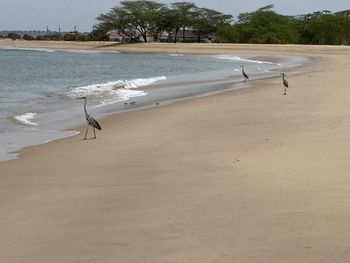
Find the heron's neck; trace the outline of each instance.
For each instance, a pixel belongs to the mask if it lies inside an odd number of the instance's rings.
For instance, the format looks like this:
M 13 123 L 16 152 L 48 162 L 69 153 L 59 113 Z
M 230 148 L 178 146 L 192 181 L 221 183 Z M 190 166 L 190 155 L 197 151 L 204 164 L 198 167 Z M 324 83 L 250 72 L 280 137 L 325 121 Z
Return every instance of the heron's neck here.
M 87 101 L 85 98 L 84 106 L 84 110 L 86 117 L 88 115 L 86 107 L 87 103 Z

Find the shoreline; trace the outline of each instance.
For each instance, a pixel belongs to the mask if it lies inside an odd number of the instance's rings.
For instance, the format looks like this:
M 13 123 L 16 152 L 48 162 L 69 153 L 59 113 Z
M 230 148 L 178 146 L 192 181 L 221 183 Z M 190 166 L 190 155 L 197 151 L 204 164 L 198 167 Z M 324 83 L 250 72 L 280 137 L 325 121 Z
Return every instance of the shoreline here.
M 181 81 L 173 79 L 169 82 L 162 82 L 137 88 L 146 92 L 146 96 L 134 97 L 133 101 L 137 104 L 125 106 L 124 101 L 114 102 L 112 98 L 109 102 L 104 102 L 100 105 L 91 108 L 91 114 L 99 119 L 103 118 L 107 115 L 115 114 L 123 111 L 134 110 L 138 110 L 162 104 L 168 104 L 174 101 L 178 101 L 199 96 L 205 96 L 226 90 L 232 89 L 245 88 L 240 82 L 241 77 L 237 75 L 227 76 L 229 75 L 217 76 L 213 75 L 212 78 L 202 79 L 197 76 L 191 80 L 185 80 Z M 74 112 L 71 117 L 67 117 L 68 111 L 56 112 L 55 114 L 43 113 L 35 117 L 35 121 L 40 124 L 36 133 L 27 134 L 27 141 L 24 134 L 17 134 L 22 137 L 12 141 L 22 142 L 14 144 L 8 151 L 8 145 L 10 145 L 6 139 L 2 139 L 4 152 L 0 157 L 2 162 L 18 158 L 18 154 L 23 147 L 27 147 L 39 144 L 44 144 L 51 141 L 72 136 L 76 133 L 76 128 L 84 123 L 83 119 L 78 119 L 78 112 Z M 274 64 L 264 71 L 251 73 L 251 81 L 255 81 L 276 77 L 273 72 L 279 72 L 282 62 L 283 68 L 287 69 L 296 68 L 305 63 L 309 63 L 305 57 L 274 55 L 257 56 L 251 57 L 247 54 L 243 56 L 242 62 L 251 62 L 253 67 L 260 67 L 259 63 Z M 33 50 L 42 50 L 48 48 L 43 44 L 51 43 L 47 40 L 38 47 L 33 48 Z M 22 45 L 27 43 L 27 41 L 19 41 Z M 34 41 L 28 44 L 39 44 Z M 27 46 L 24 50 L 31 49 Z M 294 74 L 302 74 L 295 71 Z M 225 54 L 226 57 L 231 54 Z M 52 43 L 57 45 L 57 42 Z M 194 79 L 198 77 L 198 80 Z
M 22 48 L 41 48 L 57 50 L 84 50 L 109 52 L 138 53 L 177 53 L 175 52 L 190 54 L 202 54 L 209 55 L 216 54 L 239 53 L 237 54 L 248 53 L 253 55 L 262 53 L 273 54 L 300 54 L 300 53 L 312 55 L 320 52 L 329 51 L 335 53 L 340 53 L 350 51 L 350 46 L 320 45 L 308 45 L 286 44 L 282 45 L 274 44 L 239 44 L 191 43 L 146 43 L 122 44 L 107 42 L 100 42 L 96 41 L 92 42 L 55 41 L 36 41 L 16 40 L 0 39 L 0 46 L 4 46 Z
M 21 263 L 52 262 L 110 262 L 117 259 L 122 262 L 294 262 L 343 262 L 347 260 L 350 229 L 348 225 L 350 199 L 348 182 L 350 143 L 348 136 L 350 129 L 350 104 L 346 76 L 350 51 L 348 47 L 330 48 L 325 47 L 315 48 L 291 47 L 281 46 L 272 53 L 310 55 L 314 61 L 301 67 L 308 73 L 288 77 L 290 88 L 288 96 L 283 96 L 280 79 L 259 80 L 250 84 L 254 87 L 185 100 L 167 105 L 108 116 L 102 122 L 103 130 L 96 140 L 82 141 L 76 136 L 24 149 L 19 159 L 0 163 L 0 196 L 2 200 L 1 214 L 0 261 Z M 259 46 L 253 53 L 261 51 L 265 47 Z M 266 54 L 272 47 L 266 45 Z M 248 51 L 242 46 L 242 53 Z

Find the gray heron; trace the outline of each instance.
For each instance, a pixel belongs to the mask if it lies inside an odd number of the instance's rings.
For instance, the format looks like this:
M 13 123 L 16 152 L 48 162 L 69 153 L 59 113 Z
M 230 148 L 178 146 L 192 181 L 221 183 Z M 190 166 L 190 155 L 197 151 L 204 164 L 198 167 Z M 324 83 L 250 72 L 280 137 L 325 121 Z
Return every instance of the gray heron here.
M 289 86 L 288 82 L 285 78 L 285 73 L 282 73 L 281 75 L 282 77 L 284 89 L 284 91 L 283 95 L 287 95 L 287 90 Z
M 244 70 L 244 66 L 242 65 L 241 64 L 242 72 L 242 73 L 244 77 L 244 82 L 248 81 L 246 80 L 249 79 L 248 75 L 246 74 Z
M 88 132 L 89 126 L 92 126 L 94 134 L 94 140 L 96 137 L 95 128 L 99 130 L 101 130 L 101 127 L 97 121 L 89 114 L 88 113 L 86 108 L 87 102 L 87 98 L 85 97 L 81 97 L 77 99 L 84 99 L 84 107 L 85 117 L 87 122 L 87 126 L 84 138 L 85 141 Z

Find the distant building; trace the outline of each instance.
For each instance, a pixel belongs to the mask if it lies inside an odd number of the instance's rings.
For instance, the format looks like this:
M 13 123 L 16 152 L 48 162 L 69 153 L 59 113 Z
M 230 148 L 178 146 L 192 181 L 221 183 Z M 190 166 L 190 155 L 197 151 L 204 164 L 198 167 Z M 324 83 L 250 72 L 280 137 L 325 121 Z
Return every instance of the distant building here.
M 211 43 L 215 39 L 215 35 L 211 34 L 202 35 L 198 35 L 195 31 L 191 29 L 186 29 L 183 35 L 183 30 L 179 30 L 177 33 L 177 41 L 182 42 L 182 41 L 187 42 L 199 42 L 197 41 Z M 111 30 L 106 33 L 108 41 L 114 41 L 124 43 L 126 42 L 139 41 L 143 42 L 144 40 L 141 35 L 126 34 L 118 30 Z M 175 39 L 175 32 L 160 32 L 148 31 L 146 37 L 148 42 L 158 41 L 165 42 L 173 42 Z
M 203 34 L 197 35 L 199 34 L 195 31 L 191 29 L 186 29 L 184 32 L 182 29 L 177 32 L 176 37 L 177 41 L 192 42 L 198 42 L 198 40 L 201 42 L 211 43 L 214 39 L 215 41 L 215 35 L 213 34 Z M 170 31 L 167 37 L 168 41 L 174 41 L 175 39 L 175 31 L 171 32 Z
M 124 43 L 125 42 L 131 42 L 132 40 L 132 38 L 126 34 L 121 32 L 117 30 L 111 30 L 106 33 L 108 41 L 112 41 Z
M 148 42 L 156 41 L 160 41 L 164 39 L 168 39 L 169 34 L 165 32 L 158 32 L 148 31 L 146 37 Z M 144 38 L 140 37 L 140 41 L 143 41 L 143 39 Z

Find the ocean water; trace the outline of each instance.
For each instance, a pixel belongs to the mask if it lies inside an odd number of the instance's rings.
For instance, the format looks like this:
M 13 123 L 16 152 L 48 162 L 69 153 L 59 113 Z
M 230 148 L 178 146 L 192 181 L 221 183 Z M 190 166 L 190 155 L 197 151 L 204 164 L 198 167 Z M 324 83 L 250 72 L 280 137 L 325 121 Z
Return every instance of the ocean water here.
M 155 102 L 195 95 L 211 91 L 212 85 L 188 85 L 177 87 L 176 83 L 194 83 L 199 81 L 216 79 L 241 81 L 241 70 L 240 65 L 245 65 L 246 70 L 253 75 L 277 74 L 272 71 L 285 67 L 286 63 L 280 63 L 242 58 L 234 55 L 214 56 L 185 55 L 181 54 L 129 54 L 94 52 L 74 50 L 70 51 L 56 51 L 45 49 L 22 49 L 0 46 L 0 161 L 15 158 L 14 152 L 25 146 L 44 143 L 55 139 L 77 134 L 70 128 L 85 122 L 82 107 L 82 101 L 75 99 L 82 96 L 88 97 L 89 103 L 89 111 L 100 117 L 109 113 L 130 109 L 129 105 L 133 107 L 150 105 Z M 301 60 L 297 60 L 289 64 L 298 64 Z M 151 89 L 156 85 L 156 91 Z

